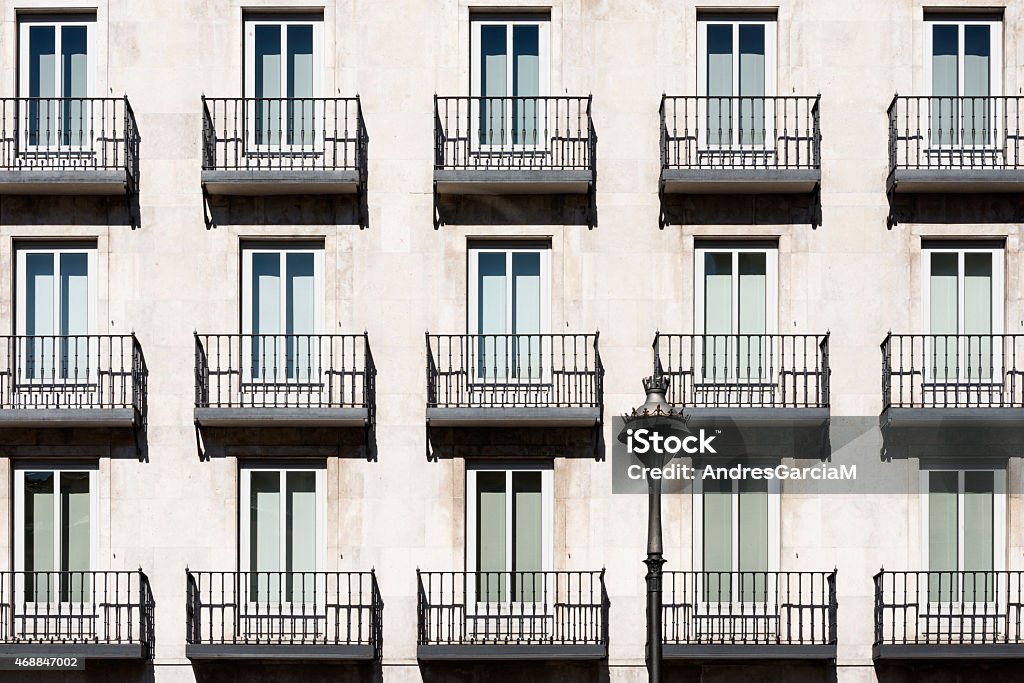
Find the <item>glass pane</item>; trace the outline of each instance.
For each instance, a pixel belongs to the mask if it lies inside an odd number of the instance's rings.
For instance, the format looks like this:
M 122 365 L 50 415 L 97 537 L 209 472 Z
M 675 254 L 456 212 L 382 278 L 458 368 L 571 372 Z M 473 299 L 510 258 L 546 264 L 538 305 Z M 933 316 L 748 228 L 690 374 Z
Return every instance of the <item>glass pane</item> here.
M 734 95 L 733 80 L 733 26 L 729 24 L 713 24 L 707 26 L 707 91 L 708 99 L 706 133 L 708 144 L 717 145 L 729 145 L 733 139 L 732 108 L 731 96 Z
M 766 67 L 765 26 L 761 24 L 742 24 L 738 27 L 739 41 L 739 90 L 740 102 L 739 143 L 745 145 L 764 145 L 766 140 L 765 99 L 765 71 Z
M 733 544 L 733 519 L 731 482 L 724 480 L 705 480 L 703 494 L 703 565 L 705 573 L 704 595 L 707 603 L 730 602 L 732 598 Z
M 61 36 L 61 57 L 62 97 L 67 98 L 84 98 L 88 96 L 87 28 L 83 26 L 63 26 Z M 62 138 L 63 144 L 79 146 L 87 144 L 89 135 L 89 125 L 87 105 L 80 99 L 64 99 L 61 125 L 63 133 Z
M 478 341 L 478 377 L 491 379 L 507 377 L 508 358 L 510 351 L 507 337 L 490 335 L 504 335 L 508 333 L 506 260 L 508 255 L 503 252 L 480 252 L 478 256 L 478 280 L 477 284 L 478 304 L 478 331 L 481 336 Z
M 951 600 L 955 594 L 956 582 L 954 573 L 958 568 L 958 513 L 957 509 L 958 471 L 934 471 L 929 473 L 928 508 L 928 543 L 929 565 L 929 597 L 932 602 Z
M 505 145 L 506 119 L 506 98 L 509 94 L 507 70 L 508 49 L 506 27 L 501 25 L 481 25 L 480 30 L 480 70 L 481 88 L 480 93 L 482 97 L 480 112 L 480 143 L 487 145 Z
M 994 517 L 995 473 L 991 471 L 966 471 L 964 475 L 964 572 L 970 572 L 964 576 L 963 599 L 965 603 L 979 603 L 992 601 L 995 577 L 990 573 L 994 568 L 994 544 L 995 538 Z
M 988 253 L 964 253 L 964 334 L 977 336 L 969 336 L 964 340 L 966 361 L 963 365 L 962 375 L 968 380 L 991 379 L 999 369 L 1000 359 L 993 357 L 993 340 L 991 336 L 993 332 L 993 256 Z
M 741 573 L 741 602 L 763 602 L 767 601 L 768 539 L 768 510 L 769 500 L 768 485 L 766 481 L 746 480 L 740 482 L 740 490 L 738 504 L 738 568 Z
M 958 93 L 958 81 L 959 27 L 955 25 L 944 25 L 938 24 L 932 26 L 932 91 L 930 123 L 932 144 L 952 144 L 958 142 L 959 114 L 957 98 Z
M 52 572 L 58 569 L 54 555 L 55 541 L 54 498 L 54 472 L 24 472 L 24 546 L 23 550 L 24 570 L 30 572 Z M 51 602 L 57 599 L 57 587 L 51 575 L 44 574 L 25 580 L 26 602 Z
M 316 530 L 317 506 L 316 473 L 312 471 L 286 472 L 286 569 L 288 573 L 287 599 L 291 601 L 313 602 L 314 596 L 316 561 L 317 537 Z
M 542 356 L 541 351 L 541 304 L 542 288 L 540 267 L 541 255 L 537 252 L 512 252 L 512 310 L 513 332 L 516 336 L 513 341 L 514 377 L 536 379 L 541 377 Z
M 48 253 L 28 253 L 25 258 L 26 264 L 26 328 L 24 332 L 27 336 L 24 353 L 26 365 L 25 374 L 27 379 L 54 378 L 56 371 L 55 342 L 51 335 L 57 334 L 55 304 L 55 255 Z
M 255 572 L 279 572 L 283 569 L 281 565 L 281 472 L 261 472 L 255 471 L 247 473 L 250 478 L 249 524 L 250 528 L 249 544 L 250 548 L 249 565 L 253 575 L 250 581 L 250 600 L 262 602 L 268 601 L 279 602 L 281 598 L 280 574 L 264 575 Z
M 76 381 L 87 381 L 91 379 L 89 368 L 89 340 L 87 336 L 89 331 L 88 320 L 89 316 L 88 255 L 84 253 L 61 253 L 60 258 L 60 329 L 62 349 L 60 354 L 61 364 L 61 378 Z
M 514 96 L 520 98 L 537 98 L 540 94 L 540 54 L 539 37 L 540 29 L 538 25 L 518 25 L 513 27 L 513 70 Z M 540 134 L 539 101 L 535 99 L 521 99 L 516 101 L 513 111 L 513 144 L 534 145 L 538 143 Z
M 766 336 L 767 331 L 767 255 L 762 252 L 757 253 L 741 252 L 738 256 L 739 279 L 738 286 L 738 333 L 742 335 L 757 335 L 752 337 L 740 337 L 739 342 L 738 370 L 741 378 L 754 380 L 767 378 L 771 361 L 769 357 L 770 347 Z
M 481 472 L 477 472 L 477 510 L 476 529 L 477 552 L 476 563 L 477 571 L 481 573 L 478 581 L 477 601 L 493 602 L 500 600 L 506 595 L 507 572 L 509 568 L 506 555 L 506 473 L 502 471 L 498 472 Z
M 288 85 L 287 94 L 288 98 L 300 98 L 289 102 L 288 123 L 288 144 L 297 145 L 311 145 L 314 139 L 313 96 L 314 65 L 313 60 L 313 26 L 308 24 L 303 25 L 291 25 L 287 27 L 288 50 L 287 73 Z
M 955 336 L 958 332 L 958 282 L 959 266 L 957 253 L 932 253 L 930 257 L 929 308 L 930 334 L 937 335 L 932 341 L 933 347 L 929 361 L 931 377 L 938 380 L 956 377 L 958 340 Z
M 513 571 L 535 573 L 520 576 L 518 582 L 513 588 L 513 601 L 535 602 L 543 599 L 544 580 L 542 572 L 543 568 L 543 519 L 542 472 L 512 472 L 513 508 L 512 530 L 513 536 Z
M 991 58 L 990 27 L 986 25 L 964 25 L 964 110 L 963 133 L 964 143 L 968 145 L 989 144 L 993 130 L 989 96 L 991 92 L 990 76 L 991 72 Z
M 90 552 L 91 546 L 89 472 L 62 472 L 60 476 L 61 504 L 61 570 L 70 573 L 62 583 L 62 600 L 80 603 L 89 599 L 89 582 L 87 576 L 78 572 L 87 572 L 90 568 Z
M 279 362 L 276 336 L 282 332 L 281 307 L 281 255 L 277 252 L 263 253 L 254 251 L 251 255 L 252 271 L 251 291 L 252 347 L 252 377 L 274 379 L 281 376 L 283 368 Z
M 254 50 L 255 54 L 254 77 L 256 98 L 267 98 L 267 101 L 256 101 L 256 139 L 258 145 L 279 145 L 281 141 L 282 115 L 279 98 L 284 96 L 281 80 L 281 66 L 282 52 L 281 39 L 282 27 L 278 25 L 257 25 L 254 30 L 255 40 Z
M 316 332 L 315 325 L 316 282 L 315 273 L 315 253 L 287 253 L 286 258 L 286 290 L 287 378 L 307 380 L 314 376 L 317 367 L 316 340 L 310 336 Z
M 28 30 L 29 50 L 28 81 L 28 97 L 33 98 L 54 98 L 59 96 L 57 79 L 56 56 L 56 37 L 55 28 L 51 26 L 31 26 Z M 28 145 L 52 146 L 57 143 L 58 121 L 58 101 L 51 99 L 29 100 L 28 107 Z
M 704 381 L 723 381 L 736 369 L 729 367 L 729 351 L 732 345 L 733 297 L 732 293 L 733 257 L 731 252 L 706 252 L 704 256 L 704 287 L 705 291 L 704 312 Z

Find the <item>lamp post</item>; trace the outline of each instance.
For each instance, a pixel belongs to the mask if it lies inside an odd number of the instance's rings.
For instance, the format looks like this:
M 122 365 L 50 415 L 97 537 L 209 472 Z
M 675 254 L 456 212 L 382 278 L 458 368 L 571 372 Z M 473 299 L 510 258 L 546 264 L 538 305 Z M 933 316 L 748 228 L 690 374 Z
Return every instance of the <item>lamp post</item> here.
M 646 581 L 647 597 L 647 636 L 646 659 L 650 683 L 660 683 L 662 662 L 662 576 L 664 564 L 661 517 L 661 478 L 648 476 L 648 516 L 647 557 L 644 561 L 647 567 Z M 624 425 L 617 439 L 622 443 L 628 443 L 630 435 L 640 430 L 666 438 L 672 436 L 682 439 L 691 434 L 686 425 L 687 417 L 667 403 L 665 397 L 669 384 L 669 378 L 660 373 L 642 380 L 646 395 L 646 402 L 624 417 Z M 635 454 L 645 468 L 663 468 L 672 459 L 672 455 L 664 451 L 656 452 L 654 448 L 648 448 L 645 454 Z

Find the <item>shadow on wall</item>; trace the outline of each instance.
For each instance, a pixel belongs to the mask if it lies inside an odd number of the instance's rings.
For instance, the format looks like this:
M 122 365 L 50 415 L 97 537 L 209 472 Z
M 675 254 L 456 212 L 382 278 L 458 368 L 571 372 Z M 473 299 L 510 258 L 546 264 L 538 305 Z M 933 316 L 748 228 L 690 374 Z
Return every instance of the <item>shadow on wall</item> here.
M 816 193 L 802 194 L 768 194 L 754 195 L 736 194 L 716 195 L 694 194 L 667 194 L 662 197 L 662 225 L 804 225 L 815 227 L 821 225 L 820 196 Z
M 47 226 L 51 225 L 70 226 L 76 225 L 91 226 L 139 226 L 139 213 L 138 194 L 107 196 L 83 195 L 55 196 L 33 195 L 12 195 L 0 197 L 0 225 Z
M 1024 222 L 1024 195 L 1011 193 L 985 194 L 955 194 L 938 193 L 934 194 L 897 194 L 890 197 L 890 209 L 896 224 L 903 223 L 938 224 L 966 224 L 1019 223 Z
M 664 680 L 671 683 L 835 683 L 837 679 L 836 668 L 832 662 L 823 663 L 811 662 L 748 662 L 733 664 L 717 664 L 707 665 L 675 663 L 667 662 L 664 669 Z
M 512 661 L 514 662 L 444 663 L 420 664 L 420 672 L 424 683 L 569 683 L 606 683 L 610 680 L 607 662 L 540 662 Z
M 591 219 L 590 197 L 586 194 L 553 195 L 437 195 L 436 217 L 440 225 L 568 225 L 588 226 Z
M 208 214 L 209 227 L 214 228 L 219 225 L 287 225 L 360 226 L 361 214 L 360 196 L 354 194 L 348 195 L 216 196 L 208 196 L 206 202 Z
M 206 662 L 192 665 L 196 683 L 378 683 L 383 680 L 379 663 L 344 662 L 332 663 L 312 663 L 308 661 L 289 661 L 273 662 L 247 661 L 235 662 Z
M 1003 662 L 980 659 L 975 660 L 954 662 L 949 661 L 894 664 L 875 664 L 875 671 L 878 683 L 973 683 L 981 681 L 988 683 L 1005 683 L 1024 681 L 1024 662 L 1007 661 Z
M 34 671 L 30 673 L 10 671 L 0 671 L 0 683 L 23 683 L 28 680 L 34 683 L 155 683 L 155 674 L 152 662 L 117 662 L 92 659 L 87 662 L 85 670 L 75 671 Z

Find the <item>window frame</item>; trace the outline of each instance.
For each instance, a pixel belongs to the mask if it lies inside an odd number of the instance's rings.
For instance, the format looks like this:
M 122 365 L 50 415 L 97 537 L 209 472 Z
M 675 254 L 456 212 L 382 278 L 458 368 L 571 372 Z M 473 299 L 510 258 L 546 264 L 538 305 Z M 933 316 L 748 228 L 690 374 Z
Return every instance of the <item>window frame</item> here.
M 767 540 L 768 552 L 768 572 L 779 572 L 779 558 L 781 554 L 781 486 L 778 478 L 764 479 L 768 487 L 768 536 Z M 704 570 L 704 507 L 703 503 L 704 487 L 703 479 L 699 474 L 707 464 L 713 467 L 730 465 L 710 463 L 696 465 L 698 474 L 693 481 L 692 504 L 693 510 L 693 566 L 695 571 L 699 572 Z M 739 550 L 739 537 L 737 525 L 739 521 L 739 490 L 740 480 L 730 480 L 732 505 L 732 528 L 730 528 L 733 565 L 732 573 L 738 572 Z M 770 465 L 766 463 L 745 463 L 754 466 Z

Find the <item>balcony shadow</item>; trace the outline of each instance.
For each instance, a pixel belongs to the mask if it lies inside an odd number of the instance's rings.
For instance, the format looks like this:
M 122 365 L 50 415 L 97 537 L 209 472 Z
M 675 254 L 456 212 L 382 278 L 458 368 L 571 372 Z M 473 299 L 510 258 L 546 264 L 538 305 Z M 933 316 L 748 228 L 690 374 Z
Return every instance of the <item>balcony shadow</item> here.
M 944 420 L 937 418 L 928 424 L 903 424 L 891 421 L 884 416 L 878 420 L 882 437 L 881 461 L 918 457 L 924 453 L 934 457 L 963 458 L 966 466 L 970 458 L 964 458 L 964 453 L 984 453 L 987 458 L 1020 458 L 1024 452 L 1024 425 L 985 422 L 984 409 L 980 409 L 974 424 L 966 424 L 961 420 Z
M 836 665 L 832 662 L 803 662 L 799 661 L 761 662 L 755 660 L 732 663 L 706 664 L 675 662 L 665 662 L 664 669 L 665 679 L 674 683 L 730 683 L 736 681 L 785 681 L 789 683 L 837 683 Z
M 463 457 L 522 458 L 539 457 L 549 457 L 555 452 L 560 458 L 604 460 L 604 453 L 602 431 L 601 427 L 558 427 L 548 428 L 526 427 L 428 427 L 428 459 L 432 461 Z
M 127 226 L 133 229 L 141 228 L 139 200 L 137 192 L 125 195 L 111 196 L 77 195 L 48 196 L 44 195 L 7 195 L 0 198 L 0 224 L 26 226 L 78 226 Z
M 499 680 L 503 683 L 535 683 L 539 681 L 558 681 L 562 683 L 607 683 L 610 679 L 607 661 L 593 662 L 524 661 L 448 662 L 429 662 L 419 661 L 419 667 L 423 683 L 488 683 Z
M 980 656 L 966 661 L 929 661 L 898 663 L 894 662 L 876 662 L 873 667 L 878 683 L 917 683 L 925 681 L 929 683 L 961 683 L 967 681 L 984 681 L 988 683 L 1016 682 L 1024 679 L 1024 661 L 1005 661 L 987 660 Z
M 379 683 L 382 679 L 381 664 L 376 662 L 332 661 L 316 661 L 299 659 L 287 661 L 257 661 L 192 662 L 192 669 L 197 683 L 245 683 L 279 681 L 303 681 L 303 683 Z
M 372 430 L 331 428 L 293 427 L 282 428 L 253 426 L 243 427 L 207 427 L 195 430 L 200 460 L 229 457 L 334 457 L 350 459 L 376 460 L 376 441 Z
M 1024 194 L 1010 193 L 990 193 L 962 194 L 935 193 L 931 194 L 898 194 L 890 195 L 890 227 L 903 223 L 938 224 L 996 224 L 1024 222 Z
M 208 195 L 205 198 L 207 228 L 214 229 L 220 225 L 281 225 L 350 226 L 369 227 L 366 218 L 365 193 L 339 195 L 278 195 L 254 196 Z
M 596 215 L 592 198 L 589 194 L 539 195 L 442 195 L 436 196 L 435 221 L 437 226 L 449 225 L 537 225 L 596 226 Z
M 128 429 L 75 427 L 40 428 L 30 427 L 6 427 L 0 430 L 0 457 L 21 457 L 88 458 L 137 459 L 142 462 L 149 462 L 148 444 L 145 429 L 140 430 L 137 435 Z
M 816 230 L 822 223 L 822 212 L 819 191 L 807 194 L 662 194 L 661 199 L 661 212 L 660 223 L 662 228 L 672 225 L 796 225 L 805 224 Z
M 85 670 L 52 671 L 33 671 L 29 673 L 21 671 L 0 671 L 0 683 L 23 683 L 27 680 L 40 683 L 154 683 L 156 679 L 153 661 L 108 661 L 101 659 L 89 659 Z

